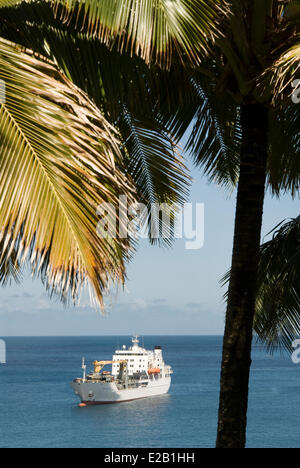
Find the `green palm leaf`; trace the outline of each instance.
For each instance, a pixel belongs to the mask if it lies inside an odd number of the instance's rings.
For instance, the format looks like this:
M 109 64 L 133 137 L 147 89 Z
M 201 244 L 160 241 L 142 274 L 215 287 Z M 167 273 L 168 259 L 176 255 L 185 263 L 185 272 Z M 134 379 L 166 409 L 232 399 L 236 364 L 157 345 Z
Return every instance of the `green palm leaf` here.
M 139 120 L 125 108 L 123 114 L 120 118 L 118 124 L 124 143 L 124 159 L 128 171 L 135 183 L 141 201 L 147 205 L 148 210 L 143 222 L 149 226 L 150 240 L 155 242 L 159 239 L 169 246 L 173 236 L 169 222 L 165 223 L 158 213 L 152 209 L 156 203 L 167 211 L 183 204 L 187 197 L 189 184 L 186 166 L 177 151 L 177 147 L 158 121 L 147 119 Z M 174 214 L 174 210 L 171 214 L 171 221 Z
M 192 78 L 192 82 L 198 98 L 198 105 L 192 132 L 186 148 L 191 151 L 196 164 L 204 168 L 204 172 L 208 176 L 210 180 L 229 187 L 234 187 L 238 181 L 239 171 L 239 158 L 242 139 L 242 133 L 239 108 L 234 101 L 218 94 L 215 84 L 203 79 L 199 82 Z
M 88 280 L 97 301 L 102 303 L 103 293 L 111 280 L 124 280 L 124 265 L 123 258 L 128 248 L 127 241 L 101 239 L 96 232 L 97 221 L 96 210 L 101 203 L 108 202 L 117 207 L 119 194 L 128 195 L 132 201 L 132 189 L 120 170 L 121 157 L 117 135 L 98 110 L 81 91 L 68 81 L 52 64 L 37 60 L 32 55 L 23 53 L 6 41 L 0 39 L 0 78 L 6 84 L 6 100 L 0 106 L 0 226 L 3 245 L 1 261 L 8 262 L 15 251 L 21 263 L 28 260 L 34 272 L 47 278 L 48 286 L 64 297 L 68 295 L 75 299 L 81 286 Z
M 276 230 L 272 240 L 264 244 L 261 249 L 261 257 L 259 273 L 258 293 L 254 328 L 259 337 L 267 346 L 271 350 L 281 347 L 291 351 L 293 342 L 300 334 L 300 272 L 299 268 L 300 260 L 300 217 L 289 221 Z
M 293 81 L 297 78 L 300 78 L 300 36 L 299 34 L 295 40 L 296 44 L 295 44 L 281 55 L 281 56 L 275 63 L 271 70 L 266 72 L 266 80 L 269 78 L 274 89 L 274 99 L 277 99 L 280 94 L 284 93 L 290 95 L 294 92 L 292 85 Z
M 300 145 L 300 106 L 293 103 L 291 99 L 287 99 L 278 110 L 275 106 L 270 113 L 269 138 L 269 159 L 268 163 L 269 169 L 269 184 L 274 194 L 279 196 L 281 192 L 290 192 L 294 197 L 298 196 L 300 184 L 300 161 L 298 156 Z
M 26 5 L 3 12 L 1 17 L 5 20 L 0 32 L 10 39 L 14 39 L 26 46 L 32 44 L 37 52 L 47 54 L 49 58 L 55 61 L 74 82 L 78 86 L 86 91 L 108 119 L 115 122 L 115 126 L 119 129 L 122 142 L 124 163 L 136 186 L 140 201 L 148 205 L 150 215 L 151 203 L 180 205 L 186 200 L 189 181 L 186 169 L 174 143 L 173 135 L 167 131 L 167 126 L 162 124 L 160 117 L 159 95 L 163 95 L 163 89 L 156 90 L 166 78 L 167 72 L 162 72 L 157 66 L 150 70 L 140 58 L 130 58 L 128 54 L 119 54 L 115 49 L 111 51 L 97 39 L 92 39 L 83 33 L 79 33 L 70 25 L 62 25 L 54 16 L 48 4 Z M 47 24 L 40 24 L 39 18 L 47 19 Z M 159 227 L 159 219 L 155 216 L 153 222 Z M 173 71 L 172 78 L 176 78 Z M 151 221 L 148 215 L 147 221 Z
M 78 24 L 88 29 L 90 35 L 96 36 L 109 46 L 116 43 L 121 52 L 126 51 L 140 56 L 148 63 L 155 61 L 165 67 L 169 67 L 171 62 L 173 53 L 178 52 L 182 60 L 186 58 L 198 62 L 201 56 L 207 54 L 209 42 L 217 32 L 217 21 L 222 10 L 221 5 L 225 3 L 218 0 L 200 0 L 196 1 L 182 0 L 87 0 L 83 1 L 71 0 L 57 0 L 57 4 L 63 6 L 63 12 L 59 14 L 62 19 L 67 20 L 76 12 Z
M 83 28 L 87 31 L 89 36 L 97 37 L 110 47 L 116 45 L 121 52 L 127 51 L 140 56 L 148 63 L 155 61 L 164 67 L 169 67 L 174 53 L 179 54 L 182 61 L 191 60 L 196 63 L 209 51 L 209 42 L 213 40 L 218 32 L 219 15 L 227 13 L 227 4 L 219 0 L 201 0 L 195 1 L 181 0 L 55 0 L 51 3 L 54 5 L 57 17 L 64 21 L 70 21 L 75 20 L 77 28 Z M 19 4 L 19 0 L 0 0 L 0 8 Z M 36 0 L 28 0 L 32 3 Z
M 23 0 L 0 0 L 0 8 L 2 8 L 11 7 L 19 4 L 22 3 Z M 35 0 L 31 0 L 33 1 Z
M 254 331 L 261 342 L 265 344 L 266 348 L 271 352 L 279 349 L 291 352 L 293 341 L 300 336 L 300 272 L 299 268 L 300 260 L 300 217 L 281 224 L 275 228 L 273 238 L 261 246 L 261 255 L 259 267 L 256 302 L 256 310 L 254 324 Z M 227 286 L 230 279 L 231 271 L 229 270 L 224 276 L 221 281 L 222 286 Z M 227 301 L 228 293 L 224 297 Z
M 13 279 L 17 283 L 19 283 L 21 279 L 22 274 L 21 273 L 21 267 L 19 262 L 17 258 L 17 253 L 16 249 L 12 249 L 14 250 L 8 255 L 2 255 L 0 262 L 0 286 L 4 286 L 9 283 L 10 285 Z M 0 252 L 3 253 L 4 251 L 4 243 L 3 239 L 0 243 Z M 8 245 L 6 248 L 7 249 L 11 248 Z

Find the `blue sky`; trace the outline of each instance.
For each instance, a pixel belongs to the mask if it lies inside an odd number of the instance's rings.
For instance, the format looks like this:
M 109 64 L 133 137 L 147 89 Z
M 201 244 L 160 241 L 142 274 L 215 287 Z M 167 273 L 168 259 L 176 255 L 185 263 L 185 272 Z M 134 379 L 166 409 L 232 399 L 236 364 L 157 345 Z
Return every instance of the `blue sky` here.
M 137 252 L 128 269 L 128 280 L 124 291 L 113 297 L 104 317 L 89 307 L 87 295 L 83 297 L 80 307 L 66 309 L 56 300 L 49 300 L 41 284 L 27 276 L 20 287 L 15 285 L 1 289 L 0 336 L 89 335 L 129 335 L 135 332 L 142 335 L 153 334 L 195 334 L 214 335 L 223 333 L 225 306 L 222 298 L 225 291 L 220 288 L 219 281 L 230 265 L 232 246 L 235 204 L 235 192 L 230 196 L 225 190 L 208 183 L 199 170 L 191 170 L 194 181 L 191 193 L 191 201 L 205 203 L 205 244 L 201 250 L 185 250 L 185 243 L 181 240 L 177 241 L 172 249 L 168 250 L 152 247 L 145 240 L 141 241 Z M 268 195 L 266 199 L 263 230 L 263 237 L 282 220 L 299 215 L 300 211 L 299 200 L 294 201 L 288 196 L 282 197 L 280 201 L 272 198 Z

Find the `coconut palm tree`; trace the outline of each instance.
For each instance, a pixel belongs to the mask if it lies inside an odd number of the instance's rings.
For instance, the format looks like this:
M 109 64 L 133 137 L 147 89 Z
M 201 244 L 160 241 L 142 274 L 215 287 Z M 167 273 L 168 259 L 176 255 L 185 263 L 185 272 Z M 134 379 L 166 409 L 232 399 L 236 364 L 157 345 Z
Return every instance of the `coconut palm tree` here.
M 193 82 L 203 102 L 195 115 L 197 120 L 188 145 L 197 163 L 203 166 L 210 177 L 221 182 L 235 181 L 238 176 L 237 203 L 233 254 L 229 288 L 223 351 L 217 447 L 233 448 L 244 447 L 246 442 L 247 409 L 253 323 L 254 319 L 264 197 L 267 182 L 278 195 L 283 188 L 297 192 L 299 185 L 299 167 L 298 162 L 300 109 L 292 101 L 290 94 L 292 90 L 290 85 L 297 75 L 299 67 L 299 38 L 291 10 L 285 14 L 285 4 L 278 1 L 232 1 L 231 5 L 232 15 L 229 21 L 224 23 L 224 37 L 216 42 L 214 63 L 201 64 L 211 76 L 203 86 L 203 80 L 194 78 Z M 175 123 L 179 129 L 182 122 L 179 110 Z M 185 129 L 190 124 L 187 113 L 187 118 Z
M 51 12 L 42 20 L 32 2 L 26 5 L 28 20 L 11 29 L 16 19 L 16 12 L 1 12 L 6 16 L 1 34 L 12 41 L 12 34 L 18 34 L 18 42 L 27 45 L 30 29 L 33 48 L 55 61 L 76 84 L 86 90 L 104 113 L 120 130 L 123 142 L 123 158 L 129 165 L 129 171 L 141 193 L 153 194 L 153 171 L 163 177 L 166 158 L 161 156 L 166 141 L 172 146 L 193 124 L 193 130 L 187 146 L 197 164 L 203 167 L 210 179 L 222 183 L 238 186 L 234 244 L 223 351 L 219 421 L 217 447 L 245 447 L 245 442 L 252 335 L 254 317 L 264 196 L 267 182 L 277 194 L 283 189 L 298 190 L 300 169 L 295 154 L 300 150 L 295 135 L 299 126 L 299 109 L 290 98 L 290 86 L 299 68 L 299 33 L 297 29 L 298 2 L 276 0 L 188 1 L 182 0 L 157 2 L 128 0 L 71 2 L 60 0 L 54 19 Z M 174 187 L 174 173 L 168 169 L 166 183 Z M 149 146 L 155 144 L 154 168 Z M 217 39 L 213 41 L 213 33 L 218 31 Z M 162 177 L 160 185 L 166 185 Z M 109 48 L 110 54 L 101 44 Z

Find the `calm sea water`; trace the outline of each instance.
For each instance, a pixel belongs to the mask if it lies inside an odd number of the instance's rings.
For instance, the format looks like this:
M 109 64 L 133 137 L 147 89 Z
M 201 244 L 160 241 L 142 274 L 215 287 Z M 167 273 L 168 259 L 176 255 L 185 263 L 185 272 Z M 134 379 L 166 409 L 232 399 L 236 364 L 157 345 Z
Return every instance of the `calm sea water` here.
M 174 370 L 173 383 L 169 395 L 114 405 L 80 408 L 69 384 L 74 377 L 81 376 L 81 359 L 83 354 L 90 363 L 95 359 L 110 359 L 115 348 L 120 345 L 130 343 L 130 338 L 103 337 L 65 338 L 7 338 L 7 366 L 0 366 L 0 447 L 89 447 L 117 448 L 145 447 L 166 448 L 213 447 L 216 435 L 219 372 L 222 341 L 220 337 L 149 337 L 144 338 L 145 347 L 150 348 L 158 344 L 163 346 L 166 362 L 172 365 Z M 300 447 L 300 366 L 293 365 L 289 357 L 271 357 L 259 346 L 255 346 L 253 354 L 254 361 L 251 382 L 248 437 L 248 447 Z

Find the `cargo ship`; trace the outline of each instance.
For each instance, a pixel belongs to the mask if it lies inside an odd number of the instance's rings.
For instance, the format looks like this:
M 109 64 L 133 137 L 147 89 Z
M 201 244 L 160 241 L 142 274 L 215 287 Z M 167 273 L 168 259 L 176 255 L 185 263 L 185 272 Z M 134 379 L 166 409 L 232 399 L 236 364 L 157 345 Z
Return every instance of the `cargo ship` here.
M 128 349 L 125 344 L 121 349 L 116 350 L 111 361 L 94 361 L 93 366 L 95 370 L 87 375 L 85 360 L 82 361 L 83 377 L 74 379 L 71 385 L 81 402 L 79 406 L 108 404 L 122 402 L 161 395 L 168 393 L 171 383 L 172 368 L 164 362 L 161 346 L 155 346 L 154 350 L 149 351 L 140 346 L 138 336 L 132 337 L 132 345 Z M 107 366 L 111 366 L 111 370 L 105 370 Z

